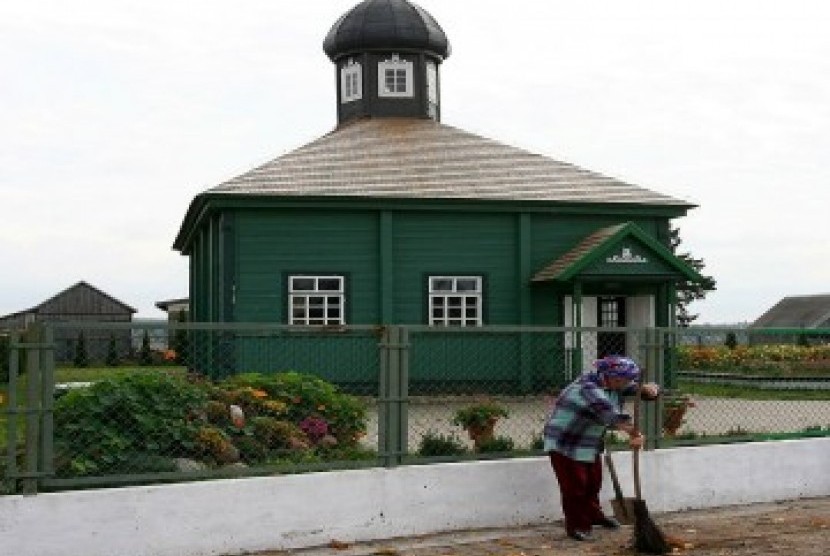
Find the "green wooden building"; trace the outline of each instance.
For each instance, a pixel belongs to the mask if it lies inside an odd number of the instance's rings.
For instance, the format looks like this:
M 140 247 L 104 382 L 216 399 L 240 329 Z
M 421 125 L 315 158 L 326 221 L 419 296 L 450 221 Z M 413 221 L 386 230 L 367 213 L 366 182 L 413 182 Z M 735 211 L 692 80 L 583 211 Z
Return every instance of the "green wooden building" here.
M 450 53 L 449 41 L 438 23 L 427 12 L 405 0 L 365 0 L 339 19 L 326 36 L 323 49 L 335 66 L 336 128 L 318 139 L 194 197 L 173 246 L 190 260 L 190 312 L 194 322 L 275 322 L 293 325 L 409 324 L 469 327 L 500 325 L 633 327 L 667 326 L 672 320 L 675 284 L 700 277 L 668 249 L 670 221 L 694 207 L 688 202 L 441 124 L 440 67 Z M 587 356 L 633 349 L 611 329 Z

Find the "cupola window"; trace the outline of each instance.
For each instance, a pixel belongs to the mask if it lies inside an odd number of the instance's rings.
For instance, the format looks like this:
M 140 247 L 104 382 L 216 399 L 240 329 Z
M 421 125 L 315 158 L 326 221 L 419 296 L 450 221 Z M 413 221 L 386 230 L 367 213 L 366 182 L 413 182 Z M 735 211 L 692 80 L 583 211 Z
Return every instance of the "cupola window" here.
M 350 58 L 347 63 L 341 70 L 341 102 L 345 103 L 361 99 L 362 97 L 362 69 L 361 64 L 355 62 Z
M 385 60 L 378 63 L 378 95 L 381 97 L 413 97 L 413 62 L 400 59 L 397 54 L 393 54 L 390 59 Z

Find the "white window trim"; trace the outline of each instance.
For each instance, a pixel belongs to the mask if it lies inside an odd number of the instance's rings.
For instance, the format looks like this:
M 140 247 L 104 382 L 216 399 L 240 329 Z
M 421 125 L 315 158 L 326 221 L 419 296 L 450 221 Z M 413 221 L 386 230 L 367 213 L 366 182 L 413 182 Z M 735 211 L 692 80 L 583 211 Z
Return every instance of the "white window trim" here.
M 482 277 L 470 275 L 464 276 L 455 276 L 437 275 L 428 277 L 429 303 L 428 309 L 430 326 L 457 326 L 466 327 L 483 325 L 482 311 L 483 299 Z M 458 285 L 459 281 L 470 281 L 474 281 L 474 290 L 459 290 Z M 435 285 L 438 280 L 451 282 L 451 287 L 447 289 L 438 289 Z M 460 310 L 459 316 L 450 316 L 450 309 L 456 309 Z M 474 309 L 474 316 L 466 315 L 469 309 Z M 441 316 L 436 316 L 436 309 L 441 309 Z M 456 306 L 451 307 L 451 300 L 457 302 Z M 473 302 L 469 303 L 472 297 Z
M 396 97 L 400 98 L 413 96 L 413 62 L 400 59 L 399 55 L 393 54 L 390 59 L 385 60 L 378 63 L 378 75 L 377 79 L 378 87 L 378 97 Z M 396 91 L 388 91 L 385 86 L 386 80 L 386 70 L 405 70 L 405 90 L 400 92 Z
M 292 325 L 319 326 L 342 325 L 346 324 L 345 317 L 346 302 L 345 295 L 345 277 L 341 275 L 324 275 L 298 274 L 288 276 L 288 323 Z M 319 285 L 320 280 L 335 280 L 339 283 L 337 289 L 320 290 Z M 294 287 L 296 279 L 313 281 L 313 289 L 300 289 Z M 322 309 L 322 317 L 311 316 L 311 309 Z M 339 312 L 337 316 L 329 317 L 329 310 L 339 306 Z M 316 305 L 311 305 L 312 298 L 321 298 Z M 330 298 L 338 298 L 338 302 L 330 305 Z M 300 309 L 303 313 L 297 316 L 294 309 Z
M 434 104 L 438 104 L 438 85 L 437 64 L 431 60 L 427 60 L 426 65 L 427 97 L 428 102 Z
M 361 64 L 349 59 L 346 65 L 341 68 L 340 76 L 341 86 L 341 103 L 346 103 L 362 99 L 362 68 Z

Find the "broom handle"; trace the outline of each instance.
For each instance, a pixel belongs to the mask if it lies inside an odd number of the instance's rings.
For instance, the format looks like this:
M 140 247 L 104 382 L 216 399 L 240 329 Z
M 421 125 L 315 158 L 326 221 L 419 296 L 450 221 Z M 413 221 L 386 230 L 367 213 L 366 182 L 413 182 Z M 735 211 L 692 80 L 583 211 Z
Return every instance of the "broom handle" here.
M 633 473 L 635 496 L 637 500 L 642 500 L 641 492 L 640 469 L 640 448 L 635 448 L 633 451 Z M 635 395 L 633 414 L 633 423 L 635 431 L 640 432 L 640 397 L 641 396 L 640 387 L 638 386 Z

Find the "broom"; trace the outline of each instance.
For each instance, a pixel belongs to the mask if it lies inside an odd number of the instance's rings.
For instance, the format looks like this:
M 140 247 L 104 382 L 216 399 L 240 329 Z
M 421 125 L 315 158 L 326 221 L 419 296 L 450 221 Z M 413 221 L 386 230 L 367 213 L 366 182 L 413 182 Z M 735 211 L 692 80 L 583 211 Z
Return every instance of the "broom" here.
M 640 456 L 640 448 L 633 449 L 633 471 L 635 499 L 630 502 L 634 516 L 634 546 L 639 553 L 658 555 L 667 554 L 671 549 L 664 535 L 651 518 L 645 502 L 642 498 L 639 467 Z M 638 387 L 635 397 L 634 408 L 634 424 L 635 430 L 639 431 L 640 411 L 640 391 Z

